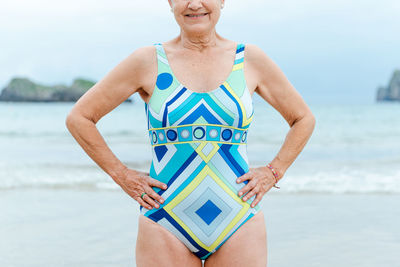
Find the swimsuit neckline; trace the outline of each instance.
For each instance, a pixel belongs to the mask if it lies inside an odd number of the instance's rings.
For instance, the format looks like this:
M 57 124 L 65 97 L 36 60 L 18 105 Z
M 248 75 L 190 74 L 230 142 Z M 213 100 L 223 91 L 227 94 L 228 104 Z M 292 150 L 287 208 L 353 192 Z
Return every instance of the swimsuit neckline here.
M 233 65 L 229 74 L 222 84 L 221 84 L 216 88 L 210 91 L 203 92 L 199 92 L 191 90 L 189 87 L 187 87 L 179 81 L 173 71 L 168 59 L 167 55 L 163 46 L 163 43 L 160 43 L 160 46 L 164 55 L 172 75 L 179 84 L 192 94 L 199 94 L 197 95 L 209 94 L 213 93 L 221 89 L 222 89 L 222 87 L 227 81 L 231 76 L 233 72 L 235 67 L 235 63 L 237 56 L 237 51 L 239 47 L 239 43 L 236 43 L 235 53 L 233 63 Z

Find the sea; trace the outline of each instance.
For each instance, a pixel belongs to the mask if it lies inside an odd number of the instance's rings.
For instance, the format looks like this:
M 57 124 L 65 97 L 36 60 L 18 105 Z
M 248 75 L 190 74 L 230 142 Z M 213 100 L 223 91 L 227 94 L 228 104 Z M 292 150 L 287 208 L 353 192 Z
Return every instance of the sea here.
M 264 195 L 260 205 L 264 215 L 267 231 L 268 267 L 392 267 L 399 266 L 398 253 L 400 249 L 400 128 L 400 103 L 382 102 L 359 104 L 308 104 L 316 119 L 315 129 L 303 149 L 279 182 L 280 189 L 273 188 Z M 0 267 L 37 266 L 136 267 L 136 239 L 138 231 L 139 204 L 122 190 L 82 149 L 66 128 L 65 119 L 75 103 L 24 103 L 0 102 Z M 96 126 L 113 153 L 129 168 L 148 171 L 151 164 L 151 148 L 146 126 L 144 102 L 140 100 L 132 103 L 123 103 L 99 120 Z M 254 117 L 247 136 L 247 150 L 250 167 L 264 166 L 276 156 L 284 142 L 290 128 L 281 114 L 266 102 L 254 96 Z M 252 244 L 249 240 L 243 247 L 251 249 Z
M 303 149 L 289 168 L 280 182 L 279 194 L 316 193 L 341 194 L 351 193 L 362 194 L 376 193 L 400 194 L 400 103 L 390 102 L 379 102 L 363 104 L 308 104 L 316 119 L 316 124 L 313 132 Z M 0 102 L 0 191 L 21 188 L 58 188 L 104 190 L 114 190 L 119 188 L 116 184 L 82 149 L 66 128 L 65 119 L 75 103 L 36 103 Z M 151 148 L 146 126 L 144 103 L 140 98 L 132 103 L 125 102 L 103 117 L 96 125 L 110 149 L 129 168 L 148 171 L 151 163 Z M 290 129 L 289 125 L 279 112 L 260 98 L 253 97 L 254 117 L 248 133 L 247 146 L 249 167 L 264 166 L 277 155 Z

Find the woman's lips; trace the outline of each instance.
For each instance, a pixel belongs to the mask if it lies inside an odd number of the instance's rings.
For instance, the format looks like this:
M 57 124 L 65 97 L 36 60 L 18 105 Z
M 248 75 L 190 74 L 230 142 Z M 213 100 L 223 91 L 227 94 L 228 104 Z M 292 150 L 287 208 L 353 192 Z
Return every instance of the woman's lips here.
M 189 14 L 185 15 L 185 16 L 193 19 L 205 17 L 208 13 L 203 13 L 201 14 Z

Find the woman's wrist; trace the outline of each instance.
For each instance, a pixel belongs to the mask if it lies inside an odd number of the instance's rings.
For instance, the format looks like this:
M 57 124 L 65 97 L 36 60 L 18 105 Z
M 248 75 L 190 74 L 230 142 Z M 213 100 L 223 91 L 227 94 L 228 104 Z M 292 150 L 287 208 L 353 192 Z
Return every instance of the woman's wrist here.
M 278 182 L 278 174 L 276 170 L 272 166 L 269 162 L 266 166 L 270 169 L 274 177 L 275 183 L 274 181 L 273 187 L 277 188 L 279 189 L 280 187 L 276 185 Z
M 112 179 L 120 186 L 125 181 L 128 174 L 129 169 L 126 165 L 120 164 L 119 166 L 109 171 L 109 174 Z
M 279 189 L 281 187 L 277 186 L 278 181 L 281 180 L 284 174 L 284 169 L 281 165 L 276 158 L 274 160 L 266 164 L 266 167 L 270 170 L 274 177 L 275 181 L 274 185 L 272 186 Z
M 277 181 L 281 180 L 283 177 L 286 169 L 282 163 L 277 159 L 276 158 L 270 162 L 269 163 L 274 169 L 277 174 Z

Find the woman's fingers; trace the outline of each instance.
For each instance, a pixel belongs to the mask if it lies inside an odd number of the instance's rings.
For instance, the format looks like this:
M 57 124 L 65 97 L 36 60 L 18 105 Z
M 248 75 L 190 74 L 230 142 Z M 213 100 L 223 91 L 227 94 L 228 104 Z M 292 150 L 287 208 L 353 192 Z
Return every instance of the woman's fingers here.
M 135 199 L 139 204 L 147 209 L 152 209 L 152 206 L 146 202 L 139 196 L 138 195 Z
M 244 195 L 255 186 L 255 184 L 254 180 L 250 180 L 250 182 L 249 182 L 241 189 L 240 189 L 238 193 L 238 194 L 240 198 L 243 194 Z
M 251 176 L 250 172 L 248 172 L 243 175 L 237 178 L 236 181 L 238 183 L 240 183 L 246 180 L 248 180 L 252 178 L 252 174 Z
M 166 184 L 159 181 L 151 177 L 149 177 L 149 185 L 151 186 L 155 186 L 164 190 L 167 189 L 167 185 Z
M 120 185 L 124 191 L 138 202 L 142 206 L 148 209 L 152 209 L 153 207 L 158 208 L 160 203 L 164 203 L 164 199 L 158 194 L 153 190 L 152 186 L 159 187 L 166 190 L 167 185 L 157 180 L 150 177 L 148 172 L 144 172 L 133 170 L 129 170 L 127 177 L 120 183 Z M 143 192 L 147 193 L 143 195 L 143 199 L 141 196 Z M 157 200 L 159 203 L 156 203 Z
M 252 203 L 251 206 L 252 208 L 256 206 L 261 200 L 265 192 L 263 193 L 259 192 L 259 194 L 258 192 L 255 199 Z
M 158 194 L 149 186 L 148 187 L 146 191 L 149 196 L 155 200 L 156 200 L 160 203 L 164 203 L 164 199 Z M 156 208 L 158 208 L 157 206 Z
M 149 203 L 152 207 L 159 208 L 159 204 L 157 203 L 150 197 L 148 193 L 144 195 L 143 198 L 147 203 Z
M 252 188 L 252 190 L 243 197 L 244 202 L 245 201 L 249 199 L 254 195 L 258 193 L 260 192 L 258 191 L 260 191 L 258 186 L 254 186 L 256 187 Z
M 166 189 L 167 187 L 167 185 L 149 176 L 148 175 L 147 183 L 145 191 L 147 194 L 142 198 L 151 205 L 153 206 L 151 207 L 159 208 L 159 203 L 164 203 L 165 200 L 158 194 L 153 190 L 152 186 L 154 186 L 162 189 Z M 158 203 L 157 202 L 155 201 L 158 201 Z
M 243 196 L 242 201 L 246 201 L 256 195 L 255 200 L 251 203 L 251 207 L 255 207 L 261 200 L 263 196 L 272 186 L 271 181 L 275 179 L 265 175 L 265 170 L 260 170 L 265 167 L 258 168 L 250 168 L 249 171 L 242 176 L 237 178 L 236 182 L 239 183 L 249 179 L 249 182 L 241 189 L 238 192 L 239 197 Z
M 164 190 L 167 189 L 167 185 L 151 177 L 147 177 L 149 178 L 148 183 L 148 187 L 146 192 L 154 199 L 158 201 L 160 203 L 164 203 L 165 200 L 158 194 L 153 190 L 152 186 L 154 186 L 160 188 Z

